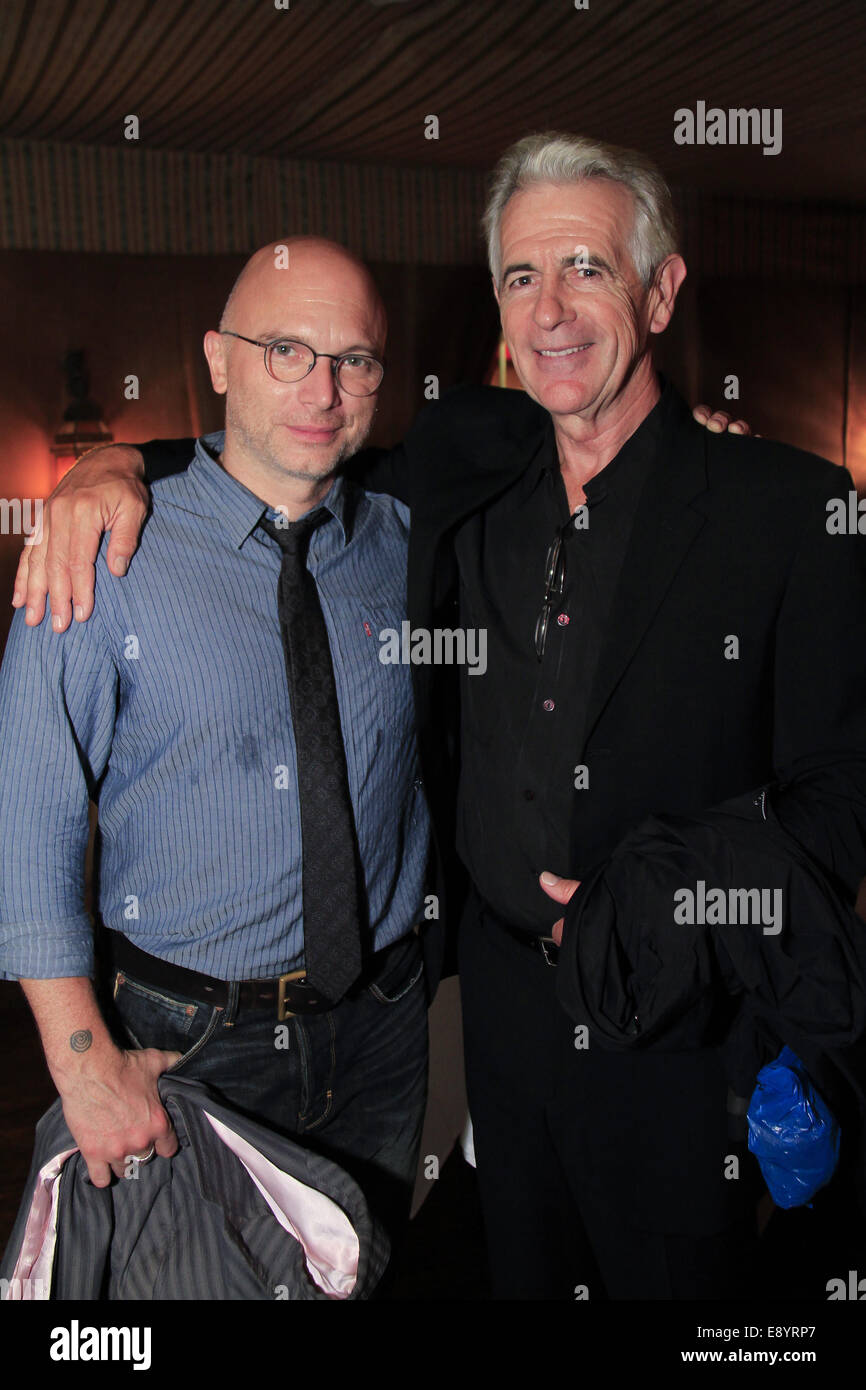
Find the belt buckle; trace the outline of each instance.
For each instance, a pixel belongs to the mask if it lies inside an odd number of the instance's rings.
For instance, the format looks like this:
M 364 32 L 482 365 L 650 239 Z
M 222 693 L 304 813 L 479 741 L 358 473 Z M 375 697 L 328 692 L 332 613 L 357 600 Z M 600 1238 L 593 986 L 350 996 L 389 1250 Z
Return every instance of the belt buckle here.
M 277 1017 L 279 1022 L 284 1022 L 287 1018 L 295 1016 L 294 1012 L 286 1008 L 285 994 L 287 984 L 306 977 L 306 969 L 301 969 L 281 975 L 278 979 Z
M 550 967 L 556 967 L 558 964 L 558 958 L 559 948 L 553 938 L 547 939 L 540 936 L 539 941 L 540 948 L 546 964 Z M 552 947 L 553 959 L 548 952 Z

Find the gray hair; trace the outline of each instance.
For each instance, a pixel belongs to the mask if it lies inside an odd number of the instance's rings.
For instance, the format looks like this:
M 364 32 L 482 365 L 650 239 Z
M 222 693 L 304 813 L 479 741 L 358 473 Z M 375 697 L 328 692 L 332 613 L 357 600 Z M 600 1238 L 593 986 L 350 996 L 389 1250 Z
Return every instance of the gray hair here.
M 568 183 L 590 178 L 603 178 L 625 185 L 633 195 L 634 218 L 629 241 L 629 247 L 634 265 L 644 285 L 649 286 L 658 267 L 667 257 L 677 251 L 677 229 L 670 189 L 655 164 L 641 153 L 579 136 L 548 132 L 525 137 L 505 151 L 494 171 L 489 199 L 482 221 L 487 240 L 490 267 L 496 286 L 500 284 L 501 270 L 500 228 L 503 210 L 514 193 L 536 183 Z

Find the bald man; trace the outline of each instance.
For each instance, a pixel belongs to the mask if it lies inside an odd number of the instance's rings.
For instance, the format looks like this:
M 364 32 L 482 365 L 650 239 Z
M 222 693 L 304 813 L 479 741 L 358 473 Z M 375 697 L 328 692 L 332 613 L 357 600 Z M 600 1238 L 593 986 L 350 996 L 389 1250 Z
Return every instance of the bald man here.
M 232 290 L 219 327 L 203 339 L 213 387 L 226 398 L 226 433 L 199 438 L 188 470 L 157 482 L 142 544 L 124 584 L 99 582 L 94 618 L 57 636 L 15 617 L 0 678 L 0 727 L 5 747 L 0 796 L 9 819 L 2 879 L 3 973 L 20 980 L 34 1012 L 66 1118 L 98 1187 L 123 1174 L 126 1156 L 171 1155 L 178 1144 L 157 1094 L 157 1077 L 170 1066 L 213 1086 L 237 1107 L 325 1152 L 352 1172 L 393 1232 L 408 1209 L 425 1101 L 427 1059 L 426 1000 L 418 935 L 430 828 L 418 772 L 409 668 L 380 663 L 377 633 L 404 618 L 408 513 L 400 501 L 356 487 L 337 472 L 361 447 L 373 422 L 386 333 L 385 311 L 367 270 L 340 246 L 314 239 L 292 239 L 257 251 Z M 111 947 L 110 988 L 102 1000 L 95 989 L 92 932 L 83 897 L 89 803 L 98 799 L 101 840 L 99 910 Z M 312 985 L 304 927 L 317 912 L 324 921 Z M 337 916 L 350 937 L 328 935 Z

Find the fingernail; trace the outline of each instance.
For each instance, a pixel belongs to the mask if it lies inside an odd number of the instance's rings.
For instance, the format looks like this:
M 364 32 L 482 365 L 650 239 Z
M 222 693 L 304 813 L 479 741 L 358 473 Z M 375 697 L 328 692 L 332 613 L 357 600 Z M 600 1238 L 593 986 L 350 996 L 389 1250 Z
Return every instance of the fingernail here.
M 541 875 L 541 882 L 548 886 L 554 886 L 559 882 L 559 878 L 549 871 L 544 871 Z
M 52 617 L 52 626 L 54 630 L 58 632 L 62 630 L 62 620 L 59 614 Z
M 83 605 L 77 604 L 74 608 L 74 617 L 79 622 L 84 620 L 84 612 Z
M 25 616 L 28 621 L 35 621 L 36 614 L 36 610 L 32 606 L 26 607 L 26 612 Z
M 127 556 L 115 557 L 114 564 L 114 569 L 116 574 L 123 575 L 127 572 L 129 561 Z

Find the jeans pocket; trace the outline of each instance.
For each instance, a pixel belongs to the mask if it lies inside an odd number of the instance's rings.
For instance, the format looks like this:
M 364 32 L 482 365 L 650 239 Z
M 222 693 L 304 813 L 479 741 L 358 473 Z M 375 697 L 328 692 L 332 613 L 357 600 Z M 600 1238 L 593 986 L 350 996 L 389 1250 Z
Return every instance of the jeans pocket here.
M 415 933 L 411 933 L 406 939 L 393 947 L 388 960 L 383 966 L 379 974 L 367 987 L 370 995 L 383 1005 L 393 1005 L 405 997 L 420 981 L 424 972 L 424 963 L 419 939 Z
M 202 1007 L 193 1001 L 170 996 L 131 978 L 119 970 L 115 976 L 113 999 L 126 1027 L 134 1027 L 136 1023 L 158 1025 L 168 1028 L 174 1033 L 189 1034 Z
M 167 995 L 118 971 L 114 983 L 114 1004 L 127 1036 L 137 1049 L 150 1047 L 181 1053 L 180 1059 L 168 1070 L 176 1073 L 203 1048 L 212 1036 L 223 1017 L 225 1011 L 220 1007 L 201 1004 L 189 999 Z

